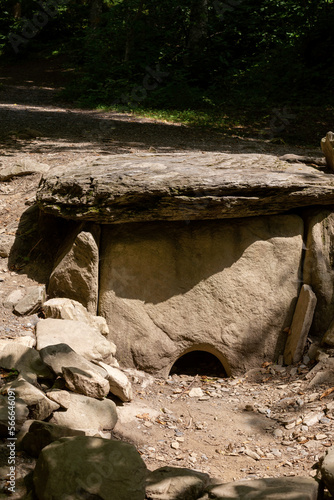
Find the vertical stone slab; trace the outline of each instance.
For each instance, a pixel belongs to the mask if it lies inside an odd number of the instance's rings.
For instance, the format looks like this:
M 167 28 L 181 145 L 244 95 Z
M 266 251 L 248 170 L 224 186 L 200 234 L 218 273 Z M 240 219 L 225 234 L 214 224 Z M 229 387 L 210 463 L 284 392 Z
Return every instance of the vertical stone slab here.
M 325 156 L 328 167 L 334 172 L 334 148 L 333 150 L 334 142 L 334 136 L 333 132 L 329 131 L 331 132 L 327 132 L 326 137 L 322 138 L 321 143 L 321 148 Z
M 68 237 L 65 241 L 63 246 L 60 250 L 55 266 L 51 274 L 48 287 L 48 295 L 51 297 L 64 297 L 78 301 L 91 313 L 95 315 L 97 311 L 98 289 L 99 265 L 99 247 L 100 229 L 99 225 L 87 224 Z
M 317 300 L 316 296 L 309 285 L 303 285 L 301 289 L 294 314 L 290 331 L 286 344 L 284 354 L 284 361 L 287 365 L 299 362 L 302 358 L 306 341 L 312 322 Z
M 317 304 L 313 322 L 310 332 L 313 335 L 321 338 L 327 330 L 334 317 L 334 207 L 330 207 L 316 211 L 314 209 L 305 220 L 305 224 L 307 228 L 307 236 L 303 275 L 303 283 L 310 285 L 317 297 Z
M 298 294 L 302 251 L 303 221 L 296 215 L 247 218 L 221 221 L 163 222 L 102 226 L 99 307 L 99 314 L 106 318 L 110 332 L 109 337 L 117 346 L 118 359 L 122 364 L 165 376 L 178 358 L 188 350 L 209 351 L 211 345 L 223 356 L 233 374 L 258 366 L 265 361 L 273 361 L 283 352 L 285 341 L 284 328 L 290 325 Z

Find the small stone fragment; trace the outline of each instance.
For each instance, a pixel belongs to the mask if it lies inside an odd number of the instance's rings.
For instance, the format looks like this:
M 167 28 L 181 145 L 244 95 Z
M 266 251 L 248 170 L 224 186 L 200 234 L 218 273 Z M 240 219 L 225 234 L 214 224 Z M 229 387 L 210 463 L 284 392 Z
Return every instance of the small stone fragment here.
M 324 415 L 324 414 L 322 411 L 321 413 L 317 412 L 311 412 L 303 417 L 303 424 L 308 426 L 309 427 L 314 425 L 317 424 Z
M 273 433 L 276 438 L 281 438 L 283 435 L 283 431 L 280 429 L 275 429 Z
M 21 289 L 15 289 L 17 290 L 13 290 L 6 298 L 3 302 L 3 306 L 8 309 L 13 309 L 16 304 L 22 299 L 24 295 L 24 291 Z
M 15 236 L 13 235 L 0 234 L 0 257 L 5 258 L 9 257 L 11 249 L 13 245 L 15 240 Z
M 260 460 L 261 457 L 255 452 L 251 450 L 248 448 L 246 448 L 244 452 L 246 455 L 253 459 L 257 461 Z
M 189 392 L 189 396 L 190 398 L 199 397 L 203 397 L 204 394 L 201 388 L 197 387 L 198 388 L 192 388 Z
M 46 292 L 45 285 L 37 285 L 39 286 L 34 286 L 26 288 L 26 293 L 22 299 L 14 306 L 14 312 L 19 315 L 23 316 L 24 315 L 29 315 L 38 312 L 46 298 Z

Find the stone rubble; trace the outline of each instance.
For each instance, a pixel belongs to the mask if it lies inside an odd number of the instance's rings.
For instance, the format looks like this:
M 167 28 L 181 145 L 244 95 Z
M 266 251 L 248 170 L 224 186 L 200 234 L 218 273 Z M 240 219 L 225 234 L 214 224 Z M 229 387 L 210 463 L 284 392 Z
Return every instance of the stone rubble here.
M 110 342 L 98 331 L 93 327 L 82 321 L 76 321 L 61 319 L 55 319 L 50 318 L 40 321 L 36 326 L 37 351 L 48 346 L 61 343 L 69 345 L 76 353 L 81 355 L 90 361 L 95 360 L 108 362 L 115 353 L 116 349 L 115 345 Z M 83 337 L 85 340 L 83 343 Z
M 137 448 L 146 465 L 154 469 L 148 476 L 143 499 L 152 500 L 173 499 L 195 500 L 213 498 L 243 498 L 237 482 L 227 483 L 211 478 L 216 460 L 238 460 L 241 456 L 248 460 L 249 466 L 240 470 L 256 498 L 295 498 L 296 491 L 306 491 L 303 498 L 315 500 L 318 494 L 318 484 L 313 478 L 317 475 L 328 489 L 333 488 L 330 483 L 334 411 L 334 390 L 327 385 L 334 370 L 334 362 L 323 346 L 310 345 L 307 353 L 297 365 L 284 366 L 266 363 L 260 368 L 251 370 L 243 376 L 234 378 L 176 375 L 160 380 L 138 371 L 129 369 L 124 371 L 115 366 L 96 360 L 90 361 L 67 344 L 63 345 L 52 344 L 41 348 L 42 343 L 36 342 L 40 352 L 11 340 L 0 344 L 0 367 L 4 370 L 16 370 L 21 373 L 17 379 L 1 386 L 1 408 L 5 408 L 7 403 L 5 395 L 9 387 L 16 388 L 21 414 L 17 431 L 21 428 L 20 447 L 36 458 L 62 436 L 68 436 L 76 432 L 105 439 L 113 438 L 135 442 L 141 434 L 144 440 L 137 442 Z M 187 414 L 187 405 L 190 400 L 195 404 L 231 404 L 235 409 L 235 414 L 241 413 L 268 421 L 266 432 L 272 436 L 271 445 L 258 447 L 256 437 L 249 441 L 246 436 L 243 444 L 234 442 L 232 434 L 228 442 L 221 442 L 211 433 L 210 424 L 205 420 L 197 420 L 195 415 Z M 91 370 L 106 383 L 107 392 L 79 394 L 82 388 L 78 382 L 70 381 L 68 369 L 77 373 Z M 159 394 L 163 394 L 165 403 L 158 412 L 152 412 L 150 408 L 137 408 L 130 400 L 144 395 L 156 405 Z M 38 321 L 31 317 L 31 325 L 36 325 L 37 334 L 43 324 L 56 321 L 58 325 L 82 325 L 82 310 L 75 320 L 50 318 Z M 201 440 L 216 444 L 213 455 L 193 451 L 191 443 L 196 436 Z M 269 462 L 278 462 L 277 478 L 265 478 L 265 465 Z M 164 438 L 152 445 L 149 438 L 153 428 L 164 434 Z M 115 403 L 105 395 L 110 391 L 126 405 L 117 409 Z M 92 321 L 85 324 L 107 342 Z M 6 429 L 7 422 L 0 409 L 0 429 Z M 72 301 L 67 304 L 69 311 L 81 311 Z M 113 345 L 103 352 L 112 352 L 112 364 L 115 352 Z M 275 392 L 268 391 L 266 384 L 270 380 Z M 8 361 L 8 352 L 13 352 L 12 362 Z M 62 339 L 62 328 L 58 328 L 60 343 Z M 320 461 L 326 451 L 329 458 Z M 182 416 L 179 410 L 180 406 L 185 408 Z M 202 480 L 197 469 L 204 472 Z M 319 463 L 319 473 L 313 467 Z M 319 384 L 319 373 L 324 377 Z M 214 419 L 220 419 L 218 410 Z
M 45 300 L 46 294 L 46 290 L 44 285 L 39 285 L 37 286 L 28 287 L 25 294 L 14 306 L 14 312 L 19 315 L 23 316 L 26 315 L 33 314 L 39 311 L 42 305 Z
M 106 321 L 103 317 L 90 314 L 84 306 L 80 302 L 66 298 L 52 298 L 43 303 L 43 312 L 46 318 L 63 319 L 75 321 L 82 321 L 99 330 L 102 335 L 107 335 L 109 331 Z
M 106 381 L 107 372 L 101 369 L 78 354 L 66 344 L 58 344 L 45 347 L 39 351 L 44 363 L 52 369 L 55 375 L 62 376 L 68 389 L 73 392 L 100 399 L 107 396 L 109 392 L 109 384 L 107 379 Z

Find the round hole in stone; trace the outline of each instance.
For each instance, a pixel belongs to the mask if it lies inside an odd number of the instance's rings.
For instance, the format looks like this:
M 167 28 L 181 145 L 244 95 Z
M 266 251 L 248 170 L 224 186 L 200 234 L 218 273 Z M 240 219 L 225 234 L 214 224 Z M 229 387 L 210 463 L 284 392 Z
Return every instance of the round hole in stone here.
M 213 354 L 209 352 L 200 350 L 192 350 L 179 357 L 173 365 L 170 371 L 169 375 L 177 374 L 178 375 L 188 375 L 195 376 L 195 375 L 224 378 L 228 376 L 228 375 L 224 367 L 218 358 Z

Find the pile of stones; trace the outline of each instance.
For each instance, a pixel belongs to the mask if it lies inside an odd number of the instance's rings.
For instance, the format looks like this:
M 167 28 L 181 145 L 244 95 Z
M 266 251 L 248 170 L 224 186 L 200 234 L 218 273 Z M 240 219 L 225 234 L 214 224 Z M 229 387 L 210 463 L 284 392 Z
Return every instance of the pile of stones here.
M 8 398 L 15 393 L 16 415 L 17 448 L 38 460 L 26 483 L 22 498 L 43 500 L 47 499 L 82 498 L 112 500 L 181 500 L 238 499 L 296 499 L 316 500 L 321 498 L 324 486 L 334 495 L 334 448 L 329 448 L 325 457 L 321 461 L 317 478 L 301 477 L 266 478 L 225 483 L 204 473 L 186 468 L 163 467 L 150 472 L 135 447 L 127 443 L 110 439 L 112 430 L 117 422 L 117 407 L 112 398 L 116 396 L 123 402 L 130 402 L 132 398 L 132 386 L 127 376 L 118 365 L 115 345 L 106 338 L 108 327 L 104 319 L 90 314 L 80 303 L 70 299 L 56 298 L 45 301 L 45 290 L 43 286 L 31 287 L 23 297 L 6 297 L 18 314 L 30 314 L 35 311 L 42 311 L 43 319 L 36 319 L 35 335 L 18 337 L 14 340 L 1 340 L 0 345 L 0 367 L 5 370 L 15 370 L 16 378 L 0 387 L 0 436 L 6 438 L 8 431 Z M 10 476 L 5 486 L 10 493 Z

